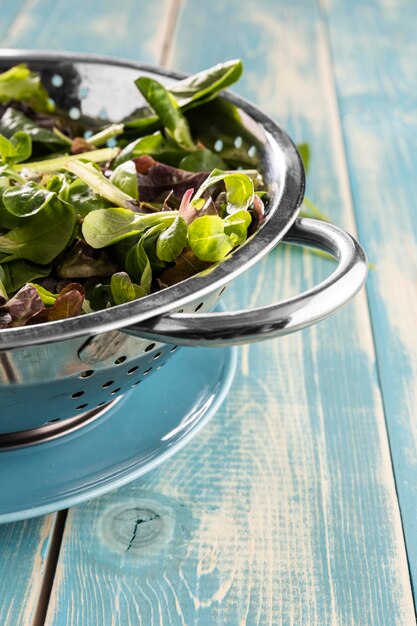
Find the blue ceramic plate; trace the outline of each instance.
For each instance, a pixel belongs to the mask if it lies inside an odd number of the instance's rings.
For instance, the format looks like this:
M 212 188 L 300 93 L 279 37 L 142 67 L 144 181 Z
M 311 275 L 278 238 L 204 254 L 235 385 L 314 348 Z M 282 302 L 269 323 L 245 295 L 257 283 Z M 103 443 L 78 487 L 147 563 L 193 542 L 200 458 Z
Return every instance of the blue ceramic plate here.
M 16 521 L 63 509 L 107 492 L 137 478 L 157 466 L 185 445 L 216 412 L 229 390 L 236 369 L 237 348 L 188 349 L 184 347 L 158 374 L 142 382 L 140 386 L 125 396 L 101 418 L 77 431 L 52 441 L 26 448 L 0 452 L 0 523 Z

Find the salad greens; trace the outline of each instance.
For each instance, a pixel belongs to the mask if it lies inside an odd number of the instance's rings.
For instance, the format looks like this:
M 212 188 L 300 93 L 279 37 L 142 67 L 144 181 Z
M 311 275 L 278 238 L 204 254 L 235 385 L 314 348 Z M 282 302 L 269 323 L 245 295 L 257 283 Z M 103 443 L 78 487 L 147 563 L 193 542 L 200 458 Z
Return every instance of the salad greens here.
M 242 130 L 234 145 L 220 133 L 220 147 L 215 145 L 205 130 L 211 115 L 218 116 L 219 93 L 238 79 L 243 71 L 241 62 L 234 59 L 167 86 L 148 76 L 139 77 L 134 83 L 146 103 L 120 123 L 90 129 L 91 120 L 72 120 L 54 105 L 38 74 L 24 65 L 14 67 L 0 75 L 0 329 L 58 320 L 129 302 L 185 279 L 223 260 L 245 241 L 263 220 L 265 195 L 260 174 L 257 170 L 256 138 Z M 232 106 L 227 104 L 225 110 L 239 129 L 239 121 Z
M 38 74 L 30 71 L 26 65 L 21 64 L 11 68 L 0 75 L 0 103 L 17 102 L 23 102 L 36 112 L 51 113 L 55 109 L 46 90 L 43 86 Z

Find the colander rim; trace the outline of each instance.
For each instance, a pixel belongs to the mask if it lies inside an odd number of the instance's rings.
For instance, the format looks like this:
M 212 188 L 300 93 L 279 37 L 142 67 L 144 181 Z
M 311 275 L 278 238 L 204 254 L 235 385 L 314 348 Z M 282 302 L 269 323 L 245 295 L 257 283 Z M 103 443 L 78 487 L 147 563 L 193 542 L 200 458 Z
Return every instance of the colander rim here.
M 304 195 L 305 175 L 300 156 L 294 144 L 286 132 L 270 117 L 249 101 L 227 90 L 222 93 L 222 97 L 237 106 L 262 127 L 277 158 L 282 161 L 283 178 L 280 182 L 280 191 L 269 203 L 268 218 L 244 245 L 239 248 L 228 258 L 207 273 L 203 273 L 141 299 L 106 309 L 72 318 L 30 326 L 0 330 L 0 350 L 43 344 L 125 328 L 141 321 L 175 311 L 193 301 L 202 300 L 211 293 L 220 289 L 257 262 L 279 243 L 296 219 Z M 32 62 L 57 64 L 65 62 L 105 65 L 127 68 L 179 80 L 188 74 L 156 65 L 141 63 L 119 57 L 71 52 L 18 49 L 3 49 L 0 54 L 0 70 L 20 62 Z

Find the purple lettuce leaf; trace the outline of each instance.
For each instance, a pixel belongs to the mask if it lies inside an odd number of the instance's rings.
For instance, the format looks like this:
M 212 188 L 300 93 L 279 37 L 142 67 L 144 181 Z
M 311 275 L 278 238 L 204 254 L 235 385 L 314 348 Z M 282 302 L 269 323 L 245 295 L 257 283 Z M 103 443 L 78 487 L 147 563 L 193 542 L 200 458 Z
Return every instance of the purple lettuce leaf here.
M 3 326 L 16 327 L 25 325 L 31 319 L 36 315 L 43 310 L 44 306 L 41 299 L 38 294 L 36 288 L 26 283 L 10 300 L 6 301 L 3 297 L 0 300 L 0 324 Z
M 139 197 L 140 201 L 148 202 L 157 201 L 172 191 L 175 197 L 180 201 L 185 193 L 189 188 L 197 188 L 209 177 L 209 172 L 191 172 L 154 161 L 151 157 L 146 155 L 133 159 L 137 172 L 139 191 Z
M 79 283 L 71 283 L 62 289 L 54 303 L 51 307 L 47 307 L 40 311 L 35 317 L 30 320 L 30 323 L 41 323 L 66 319 L 80 315 L 81 313 L 85 295 L 84 289 Z
M 188 189 L 183 195 L 179 209 L 179 214 L 184 220 L 188 225 L 196 218 L 208 215 L 219 215 L 215 204 L 211 197 L 207 198 L 201 208 L 197 209 L 192 205 L 191 200 L 195 189 Z

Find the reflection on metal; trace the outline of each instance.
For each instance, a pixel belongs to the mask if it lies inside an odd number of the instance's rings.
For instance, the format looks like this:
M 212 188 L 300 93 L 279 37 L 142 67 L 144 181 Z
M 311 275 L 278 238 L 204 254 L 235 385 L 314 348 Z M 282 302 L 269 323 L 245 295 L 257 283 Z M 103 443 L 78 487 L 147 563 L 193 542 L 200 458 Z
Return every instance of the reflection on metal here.
M 80 414 L 76 416 L 62 420 L 52 420 L 48 423 L 38 428 L 4 434 L 0 434 L 0 451 L 30 446 L 43 443 L 71 433 L 89 424 L 103 416 L 109 409 L 114 407 L 121 399 L 120 397 L 103 406 Z
M 111 332 L 99 334 L 87 339 L 78 352 L 78 356 L 83 363 L 90 364 L 95 364 L 113 357 L 118 354 L 121 349 L 129 340 L 128 336 L 118 331 L 111 331 Z
M 0 353 L 0 381 L 6 384 L 11 384 L 19 382 L 20 377 L 18 373 L 14 368 L 12 360 L 11 353 Z

